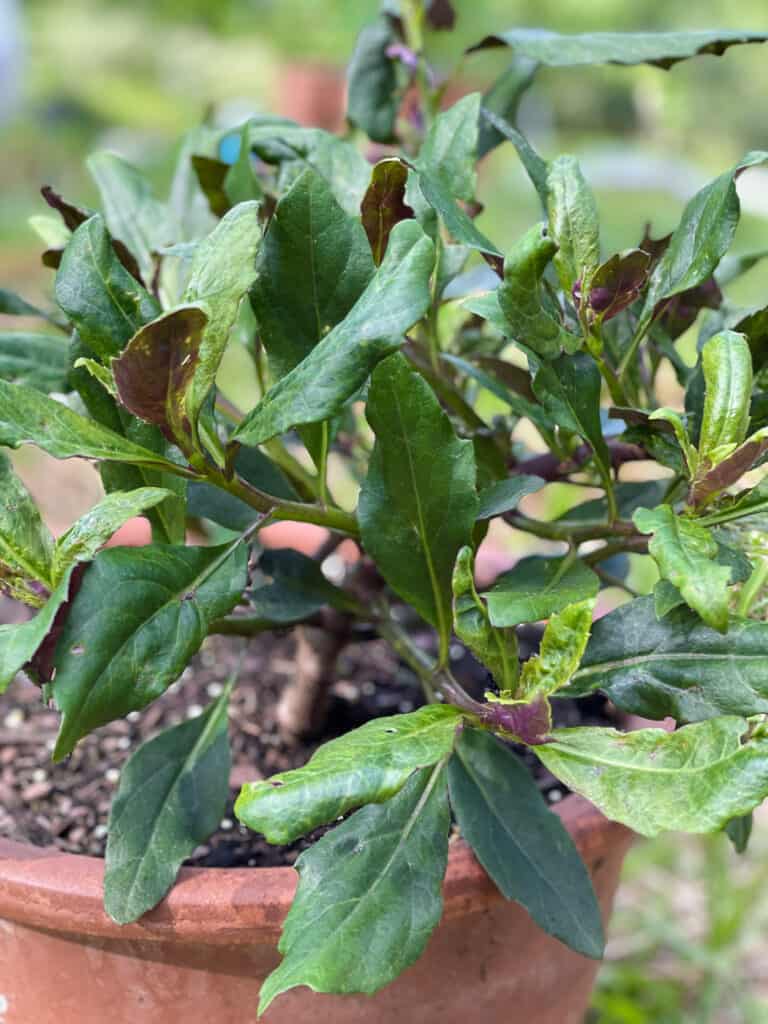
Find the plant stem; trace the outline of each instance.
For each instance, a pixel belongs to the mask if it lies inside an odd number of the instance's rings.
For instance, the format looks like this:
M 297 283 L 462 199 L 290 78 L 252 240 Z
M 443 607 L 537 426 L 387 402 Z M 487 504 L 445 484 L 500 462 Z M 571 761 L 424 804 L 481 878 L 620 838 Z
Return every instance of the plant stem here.
M 436 662 L 417 646 L 403 629 L 389 616 L 377 622 L 377 628 L 380 636 L 388 642 L 393 649 L 414 672 L 419 679 L 427 703 L 435 703 L 437 699 L 435 686 L 436 672 Z
M 742 617 L 747 617 L 758 595 L 768 579 L 768 558 L 762 558 L 754 568 L 750 576 L 743 586 L 740 593 L 737 608 L 737 614 Z
M 589 565 L 594 565 L 609 558 L 616 554 L 625 553 L 647 553 L 648 538 L 636 535 L 618 540 L 607 542 L 603 547 L 582 556 L 582 560 Z
M 601 524 L 578 526 L 555 522 L 547 522 L 531 519 L 518 511 L 505 514 L 505 521 L 515 528 L 541 538 L 558 541 L 564 541 L 573 545 L 589 540 L 610 538 L 617 535 L 635 536 L 636 530 L 632 523 L 617 520 L 610 524 Z

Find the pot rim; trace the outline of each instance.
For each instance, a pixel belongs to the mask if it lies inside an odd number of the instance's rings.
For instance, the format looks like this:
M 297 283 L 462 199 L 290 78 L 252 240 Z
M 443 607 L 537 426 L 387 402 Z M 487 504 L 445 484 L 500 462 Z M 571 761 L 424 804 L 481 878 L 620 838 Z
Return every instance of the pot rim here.
M 272 938 L 278 935 L 296 889 L 297 873 L 293 867 L 263 868 L 182 868 L 169 896 L 137 922 L 120 927 L 103 911 L 103 859 L 0 838 L 0 918 L 30 927 L 67 935 L 122 941 L 129 940 L 216 945 L 252 945 L 255 935 Z M 444 917 L 455 917 L 486 908 L 504 899 L 463 839 L 451 840 L 444 889 Z M 589 866 L 597 868 L 608 849 L 617 844 L 628 846 L 633 835 L 623 825 L 607 820 L 589 801 L 572 793 L 551 809 L 560 817 Z

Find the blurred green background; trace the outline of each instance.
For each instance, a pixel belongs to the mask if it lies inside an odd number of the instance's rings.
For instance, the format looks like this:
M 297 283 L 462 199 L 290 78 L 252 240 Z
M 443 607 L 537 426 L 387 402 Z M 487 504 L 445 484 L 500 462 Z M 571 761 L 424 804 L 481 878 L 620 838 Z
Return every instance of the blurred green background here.
M 50 292 L 51 278 L 39 262 L 40 245 L 27 220 L 46 211 L 37 188 L 48 183 L 77 203 L 96 205 L 95 191 L 82 167 L 83 155 L 96 148 L 110 148 L 147 169 L 160 194 L 167 188 L 179 137 L 215 109 L 218 121 L 236 123 L 252 111 L 272 110 L 305 120 L 318 116 L 329 126 L 343 126 L 343 68 L 359 30 L 378 10 L 375 0 L 30 0 L 20 5 L 0 0 L 0 44 L 11 40 L 14 8 L 20 31 L 21 67 L 13 77 L 19 96 L 10 115 L 4 108 L 14 99 L 8 81 L 0 89 L 0 282 L 35 300 Z M 636 245 L 648 220 L 657 235 L 673 228 L 685 198 L 751 148 L 768 148 L 768 48 L 751 46 L 681 64 L 668 73 L 650 68 L 561 69 L 542 72 L 521 108 L 520 122 L 545 157 L 568 150 L 579 155 L 599 197 L 606 251 Z M 749 854 L 737 859 L 722 836 L 700 840 L 675 837 L 638 845 L 630 856 L 590 1022 L 600 1024 L 768 1024 L 768 895 L 768 836 L 759 821 Z M 768 30 L 766 0 L 698 0 L 697 4 L 649 0 L 630 5 L 623 0 L 456 0 L 457 31 L 434 38 L 429 53 L 442 75 L 458 69 L 463 90 L 485 87 L 505 64 L 498 51 L 462 60 L 462 49 L 489 33 L 522 24 L 564 31 L 624 29 L 721 28 Z M 510 147 L 501 147 L 487 162 L 480 179 L 481 227 L 504 248 L 538 215 L 535 198 Z M 768 246 L 768 171 L 755 170 L 741 180 L 744 213 L 736 247 L 744 250 Z M 754 269 L 731 294 L 738 302 L 766 304 L 768 266 Z

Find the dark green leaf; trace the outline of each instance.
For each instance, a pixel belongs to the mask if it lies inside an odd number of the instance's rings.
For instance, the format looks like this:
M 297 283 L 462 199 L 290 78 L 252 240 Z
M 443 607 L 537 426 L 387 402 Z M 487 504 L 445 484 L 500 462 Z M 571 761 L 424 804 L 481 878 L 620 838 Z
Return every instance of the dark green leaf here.
M 687 726 L 673 733 L 660 729 L 644 729 L 625 734 L 605 727 L 561 729 L 553 732 L 553 742 L 538 747 L 536 752 L 547 768 L 571 789 L 587 798 L 611 819 L 619 821 L 643 835 L 652 836 L 668 830 L 702 833 L 718 831 L 733 817 L 745 814 L 761 803 L 768 792 L 768 737 L 759 734 L 747 739 L 749 723 L 743 718 L 725 716 Z
M 737 853 L 742 854 L 746 851 L 753 828 L 753 814 L 751 813 L 732 819 L 726 825 L 725 830 Z
M 497 627 L 509 627 L 523 623 L 539 621 L 561 611 L 567 606 L 595 596 L 599 589 L 599 579 L 582 561 L 565 558 L 545 558 L 533 556 L 519 561 L 513 569 L 499 577 L 491 589 L 482 595 L 487 601 L 491 622 Z
M 498 133 L 513 144 L 528 176 L 535 188 L 545 213 L 548 200 L 548 188 L 547 184 L 548 164 L 535 150 L 527 138 L 515 127 L 484 104 L 481 108 L 481 120 L 492 126 Z
M 414 771 L 435 764 L 452 750 L 461 715 L 457 708 L 432 704 L 412 713 L 371 720 L 361 727 L 321 746 L 305 766 L 243 786 L 235 808 L 238 818 L 251 829 L 264 834 L 270 843 L 286 844 L 362 805 L 387 801 L 404 786 Z
M 12 316 L 31 317 L 36 317 L 45 319 L 49 319 L 49 315 L 35 306 L 29 303 L 16 293 L 0 287 L 0 314 Z
M 536 353 L 547 359 L 555 359 L 563 349 L 573 353 L 581 344 L 581 339 L 565 330 L 561 322 L 559 312 L 548 299 L 543 287 L 544 271 L 556 252 L 557 246 L 544 227 L 535 224 L 508 253 L 504 262 L 504 279 L 497 292 L 499 305 L 508 325 L 508 330 L 511 337 L 524 343 Z
M 398 224 L 393 230 L 385 259 L 366 289 L 345 318 L 315 346 L 307 357 L 275 385 L 239 426 L 232 439 L 248 445 L 256 445 L 297 425 L 321 422 L 339 412 L 345 403 L 363 384 L 376 364 L 402 345 L 405 332 L 424 315 L 430 303 L 429 280 L 434 264 L 434 245 L 414 220 Z
M 268 352 L 271 371 L 279 379 L 295 368 L 324 337 L 345 318 L 370 282 L 374 268 L 369 246 L 359 220 L 345 213 L 335 200 L 328 184 L 318 172 L 310 168 L 302 173 L 280 200 L 273 215 L 258 258 L 258 275 L 251 291 L 251 302 L 259 325 L 261 341 Z
M 514 125 L 521 99 L 532 83 L 538 66 L 535 62 L 523 58 L 514 60 L 506 70 L 492 85 L 482 97 L 482 108 L 503 119 L 509 124 Z M 482 116 L 481 109 L 477 154 L 480 159 L 503 142 L 506 136 L 490 123 L 488 119 Z
M 488 36 L 469 51 L 507 45 L 517 57 L 525 57 L 549 66 L 571 66 L 610 63 L 629 65 L 647 63 L 667 69 L 677 62 L 701 54 L 721 54 L 732 45 L 768 40 L 768 34 L 737 31 L 641 32 L 632 33 L 598 32 L 570 35 L 534 28 L 519 28 Z
M 287 549 L 265 550 L 259 561 L 259 568 L 268 581 L 254 587 L 249 594 L 249 614 L 276 626 L 301 621 L 328 604 L 343 609 L 348 607 L 349 601 L 344 592 L 329 582 L 324 575 L 318 562 L 296 550 Z
M 599 218 L 595 197 L 581 170 L 578 160 L 571 156 L 560 156 L 550 164 L 547 181 L 550 236 L 557 248 L 553 258 L 564 293 L 569 296 L 577 280 L 585 287 L 590 282 L 600 262 Z
M 139 747 L 123 769 L 110 814 L 104 876 L 104 903 L 107 914 L 120 925 L 135 921 L 159 902 L 173 885 L 182 862 L 215 831 L 224 812 L 228 795 L 231 758 L 227 733 L 230 688 L 194 719 L 168 729 Z
M 74 412 L 61 403 L 30 389 L 0 381 L 0 445 L 16 448 L 23 444 L 32 443 L 57 458 L 79 457 L 127 463 L 184 475 L 184 470 L 167 459 Z
M 405 202 L 406 185 L 408 178 L 408 166 L 398 158 L 387 158 L 377 162 L 372 171 L 371 182 L 361 204 L 362 223 L 365 230 L 376 266 L 380 264 L 385 254 L 390 234 L 394 226 L 401 221 L 414 216 L 414 211 Z M 459 247 L 446 247 L 450 250 Z
M 75 230 L 64 252 L 56 278 L 55 293 L 57 303 L 77 329 L 83 340 L 100 359 L 106 360 L 119 353 L 128 341 L 144 323 L 157 317 L 161 312 L 159 304 L 121 264 L 114 251 L 102 217 L 97 215 L 92 217 Z
M 642 482 L 619 482 L 615 488 L 618 516 L 620 520 L 630 520 L 634 512 L 641 507 L 654 507 L 661 502 L 669 487 L 669 481 L 665 479 Z M 590 500 L 569 509 L 556 519 L 559 523 L 577 525 L 605 525 L 608 521 L 608 509 L 605 497 Z
M 449 353 L 443 353 L 440 358 L 455 367 L 475 381 L 509 406 L 513 414 L 521 418 L 528 418 L 539 428 L 545 432 L 554 429 L 554 423 L 546 412 L 537 402 L 528 400 L 524 395 L 518 394 L 510 390 L 506 383 L 497 379 L 498 375 L 492 375 L 473 363 L 467 360 Z
M 679 721 L 695 721 L 723 714 L 755 715 L 768 713 L 768 624 L 754 621 L 733 621 L 726 636 L 705 625 L 697 615 L 685 607 L 675 608 L 659 621 L 655 616 L 653 597 L 645 597 L 629 602 L 596 622 L 580 668 L 575 675 L 568 695 L 582 695 L 601 688 L 621 709 L 656 721 L 670 715 Z
M 728 626 L 730 569 L 716 563 L 717 544 L 710 531 L 689 518 L 675 513 L 669 505 L 661 505 L 653 510 L 641 508 L 634 513 L 633 520 L 640 533 L 653 534 L 648 549 L 658 565 L 661 576 L 677 588 L 688 605 L 696 611 L 707 624 L 721 632 L 726 632 Z
M 225 182 L 231 166 L 223 161 L 199 154 L 195 154 L 191 156 L 191 164 L 197 177 L 200 188 L 206 197 L 212 213 L 217 217 L 223 217 L 232 206 L 231 202 L 225 188 Z
M 98 726 L 144 707 L 161 694 L 181 673 L 190 657 L 199 649 L 213 621 L 229 612 L 241 597 L 247 574 L 247 545 L 217 547 L 175 547 L 156 544 L 140 548 L 112 548 L 98 553 L 88 570 L 70 610 L 56 649 L 53 697 L 63 716 L 53 756 L 57 761 L 69 754 L 78 740 Z M 114 613 L 114 594 L 120 592 L 120 616 Z
M 460 829 L 481 863 L 506 898 L 521 903 L 539 926 L 581 954 L 597 959 L 603 956 L 604 939 L 600 910 L 588 873 L 570 836 L 558 817 L 549 810 L 528 770 L 514 753 L 487 733 L 467 728 L 462 731 L 448 770 L 451 803 Z
M 378 366 L 372 377 L 366 414 L 377 438 L 357 510 L 364 545 L 387 582 L 439 631 L 441 661 L 446 657 L 451 629 L 451 577 L 458 550 L 470 542 L 478 508 L 475 486 L 476 471 L 472 441 L 458 439 L 449 420 L 427 382 L 398 354 Z
M 363 28 L 358 37 L 347 73 L 347 117 L 350 123 L 364 132 L 375 142 L 387 143 L 393 141 L 395 123 L 401 99 L 398 83 L 395 63 L 387 54 L 388 47 L 395 39 L 389 18 L 381 17 L 373 23 Z
M 535 475 L 517 475 L 491 485 L 482 490 L 479 495 L 480 504 L 477 519 L 489 519 L 517 508 L 520 501 L 524 496 L 537 492 L 546 485 L 546 481 Z
M 262 985 L 258 1012 L 263 1013 L 278 994 L 301 984 L 319 992 L 376 992 L 419 958 L 442 913 L 441 885 L 447 862 L 450 817 L 444 766 L 417 773 L 397 796 L 380 806 L 366 807 L 323 837 L 298 859 L 299 885 L 279 943 L 284 960 Z

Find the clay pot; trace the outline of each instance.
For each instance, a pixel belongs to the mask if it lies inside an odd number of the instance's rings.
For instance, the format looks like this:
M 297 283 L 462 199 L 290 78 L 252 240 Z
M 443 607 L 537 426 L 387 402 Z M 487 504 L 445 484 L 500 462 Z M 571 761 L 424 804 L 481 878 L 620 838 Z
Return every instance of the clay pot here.
M 102 908 L 103 861 L 0 840 L 0 1001 L 2 1024 L 219 1024 L 246 1024 L 254 1019 L 261 981 L 278 962 L 277 939 L 295 889 L 294 869 L 184 869 L 169 898 L 139 922 L 122 928 L 109 921 Z M 528 1024 L 581 1024 L 599 964 L 571 952 L 537 928 L 523 909 L 504 900 L 461 840 L 452 845 L 446 879 L 444 916 L 421 959 L 391 985 L 372 997 L 317 995 L 302 987 L 279 997 L 264 1017 L 266 1024 L 302 1024 L 324 1020 L 339 1024 L 412 1024 L 524 1021 Z M 608 821 L 585 800 L 571 795 L 556 807 L 591 870 L 606 920 L 609 915 L 622 861 L 632 836 L 624 827 Z

